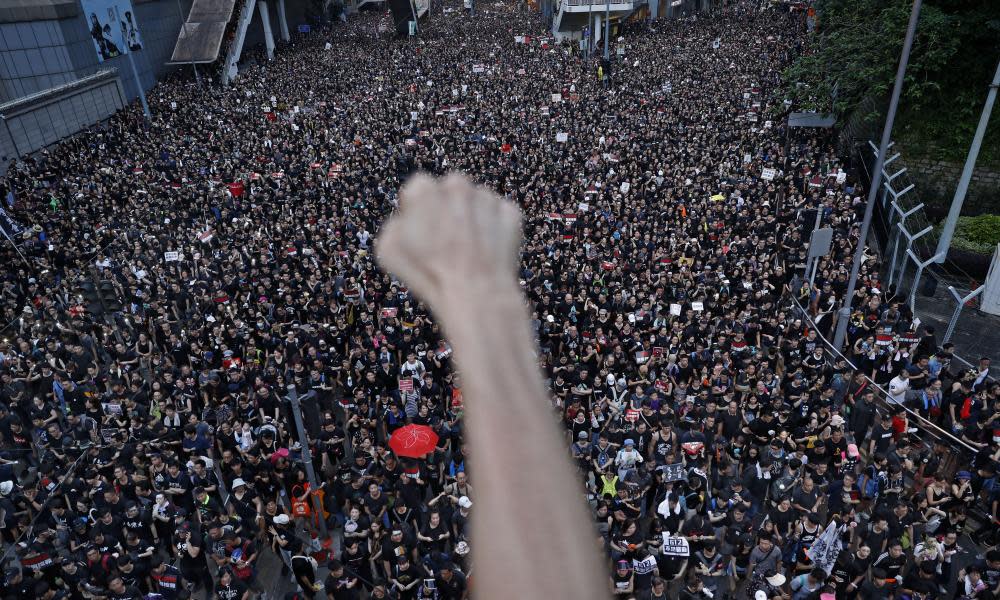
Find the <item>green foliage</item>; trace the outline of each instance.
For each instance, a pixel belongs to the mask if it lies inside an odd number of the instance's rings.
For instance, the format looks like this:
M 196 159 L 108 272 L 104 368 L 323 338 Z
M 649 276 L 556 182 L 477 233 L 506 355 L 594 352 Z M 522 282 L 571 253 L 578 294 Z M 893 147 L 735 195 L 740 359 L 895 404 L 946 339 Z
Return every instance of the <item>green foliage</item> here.
M 986 215 L 972 217 L 959 217 L 951 246 L 964 250 L 977 253 L 991 255 L 1000 241 L 1000 215 Z M 935 237 L 939 236 L 941 226 L 940 224 L 935 232 Z
M 1000 53 L 1000 0 L 927 0 L 923 4 L 907 71 L 893 138 L 904 142 L 907 151 L 947 160 L 962 160 L 972 138 Z M 819 25 L 803 52 L 785 72 L 784 97 L 795 99 L 796 110 L 832 110 L 842 117 L 853 116 L 867 97 L 878 100 L 873 104 L 883 111 L 891 92 L 913 0 L 816 0 Z M 980 156 L 980 164 L 1000 163 L 1000 119 L 994 114 Z M 869 118 L 880 119 L 878 114 L 867 114 Z M 836 87 L 836 102 L 830 101 Z

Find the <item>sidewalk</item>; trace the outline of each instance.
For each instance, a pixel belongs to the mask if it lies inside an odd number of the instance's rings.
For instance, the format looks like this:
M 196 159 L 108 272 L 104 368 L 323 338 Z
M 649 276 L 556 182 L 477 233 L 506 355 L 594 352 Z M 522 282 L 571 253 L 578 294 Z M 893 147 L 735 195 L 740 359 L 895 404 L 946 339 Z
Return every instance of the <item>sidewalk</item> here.
M 955 344 L 955 353 L 976 367 L 981 357 L 989 357 L 992 362 L 991 373 L 994 378 L 1000 378 L 1000 317 L 988 314 L 967 306 L 962 311 L 950 341 Z M 935 327 L 937 339 L 941 344 L 957 302 L 947 288 L 946 284 L 942 281 L 933 297 L 926 297 L 917 292 L 914 311 L 924 324 L 930 324 Z M 959 293 L 968 293 L 962 289 Z

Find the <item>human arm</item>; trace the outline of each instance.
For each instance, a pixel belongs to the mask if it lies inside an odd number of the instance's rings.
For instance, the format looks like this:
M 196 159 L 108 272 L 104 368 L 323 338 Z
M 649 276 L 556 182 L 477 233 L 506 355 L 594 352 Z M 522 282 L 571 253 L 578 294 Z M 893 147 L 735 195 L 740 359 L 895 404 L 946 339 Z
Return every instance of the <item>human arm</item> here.
M 555 422 L 549 417 L 549 403 L 535 360 L 527 310 L 515 276 L 515 260 L 520 241 L 518 210 L 493 194 L 473 187 L 463 176 L 451 176 L 440 182 L 417 176 L 402 192 L 401 210 L 384 228 L 376 248 L 383 268 L 402 277 L 435 310 L 452 344 L 463 375 L 463 390 L 468 405 L 466 417 L 481 509 L 472 514 L 481 561 L 477 584 L 486 596 L 505 594 L 525 598 L 601 598 L 600 564 L 591 540 L 585 508 L 578 485 Z M 537 506 L 562 506 L 565 510 L 524 514 L 524 503 Z M 581 574 L 568 580 L 550 577 L 553 572 Z M 512 446 L 508 435 L 517 430 L 522 443 Z M 523 490 L 516 499 L 509 489 Z M 509 574 L 513 571 L 521 575 L 512 582 Z

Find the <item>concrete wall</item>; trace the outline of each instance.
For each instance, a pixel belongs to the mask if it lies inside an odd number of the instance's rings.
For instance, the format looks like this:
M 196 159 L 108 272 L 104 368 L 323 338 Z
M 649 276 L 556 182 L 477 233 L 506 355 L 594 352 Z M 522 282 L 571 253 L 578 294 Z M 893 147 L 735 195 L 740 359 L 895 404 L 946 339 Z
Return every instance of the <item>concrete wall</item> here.
M 958 162 L 943 161 L 919 158 L 907 158 L 903 148 L 903 156 L 909 177 L 921 191 L 921 198 L 928 206 L 924 209 L 933 217 L 943 217 L 948 211 L 964 165 Z M 978 166 L 973 172 L 963 209 L 962 214 L 969 216 L 1000 213 L 1000 171 Z

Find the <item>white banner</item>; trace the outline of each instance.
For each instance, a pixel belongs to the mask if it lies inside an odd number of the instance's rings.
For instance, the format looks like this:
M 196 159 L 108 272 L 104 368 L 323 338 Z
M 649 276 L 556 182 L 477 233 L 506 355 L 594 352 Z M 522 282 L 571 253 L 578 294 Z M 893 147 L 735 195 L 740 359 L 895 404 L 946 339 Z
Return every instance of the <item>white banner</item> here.
M 687 540 L 682 537 L 672 537 L 667 533 L 663 533 L 663 544 L 660 550 L 664 556 L 679 557 L 686 557 L 690 556 L 690 548 Z
M 829 575 L 843 547 L 840 536 L 842 527 L 836 525 L 832 520 L 824 531 L 813 543 L 806 551 L 807 554 L 817 568 L 822 568 Z
M 771 181 L 775 178 L 776 174 L 776 169 L 770 168 L 764 168 L 761 173 L 761 179 L 767 181 Z
M 130 0 L 81 0 L 83 11 L 97 52 L 99 63 L 128 52 L 141 50 L 143 45 L 134 11 Z

